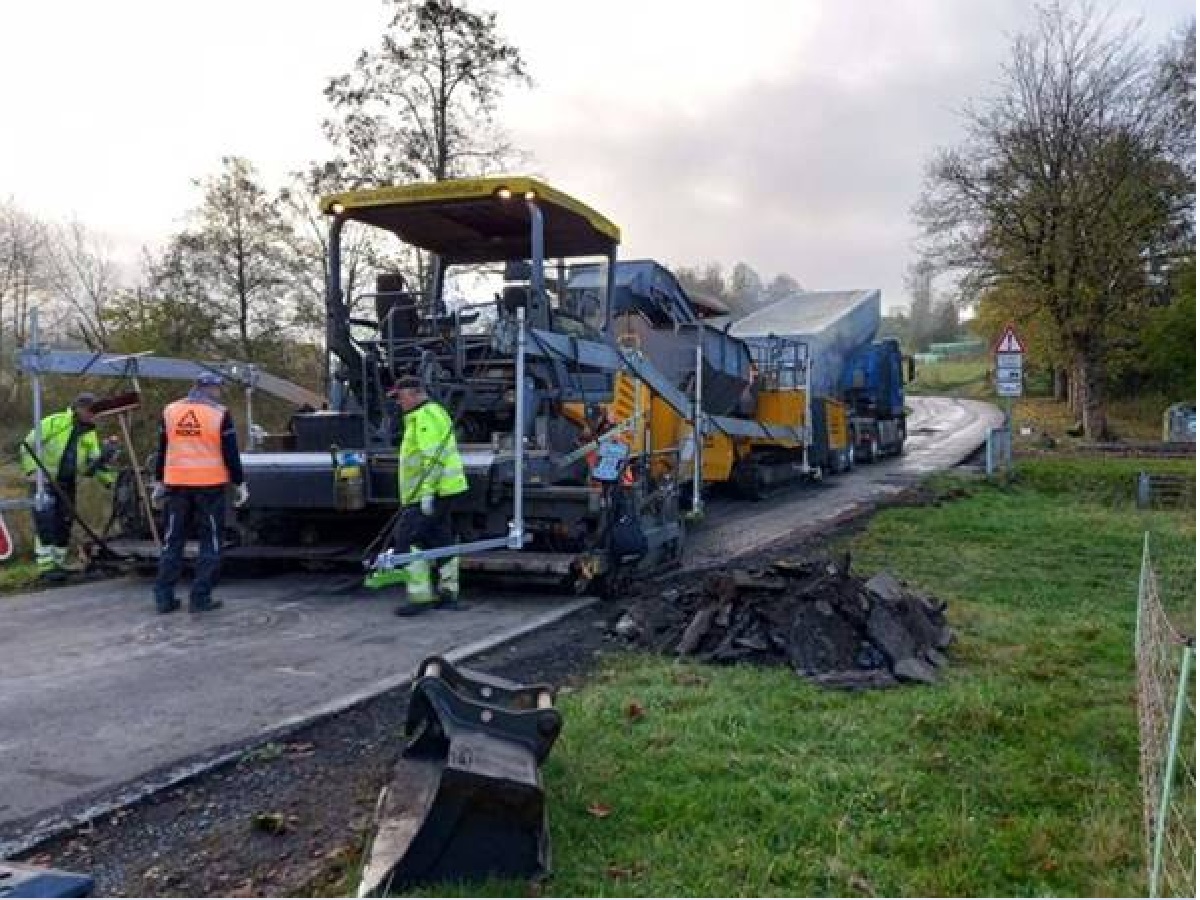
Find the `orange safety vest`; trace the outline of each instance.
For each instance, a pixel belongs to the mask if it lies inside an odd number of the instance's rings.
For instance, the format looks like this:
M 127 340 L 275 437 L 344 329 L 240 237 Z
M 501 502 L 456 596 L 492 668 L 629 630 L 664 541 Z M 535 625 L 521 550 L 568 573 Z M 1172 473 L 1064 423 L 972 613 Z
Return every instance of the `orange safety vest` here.
M 167 449 L 164 464 L 163 483 L 168 486 L 193 487 L 213 487 L 229 484 L 230 476 L 223 458 L 220 432 L 225 410 L 224 406 L 187 399 L 167 404 L 163 413 Z

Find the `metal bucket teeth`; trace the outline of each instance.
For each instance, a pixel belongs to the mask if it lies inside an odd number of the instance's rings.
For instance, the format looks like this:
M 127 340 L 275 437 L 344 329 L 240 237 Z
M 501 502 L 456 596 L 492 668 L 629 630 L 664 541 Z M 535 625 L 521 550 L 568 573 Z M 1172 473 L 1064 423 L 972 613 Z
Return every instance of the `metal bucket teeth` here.
M 525 686 L 452 666 L 436 657 L 421 664 L 410 703 L 406 728 L 407 744 L 377 805 L 375 832 L 365 862 L 358 896 L 384 896 L 393 891 L 439 881 L 470 881 L 493 877 L 534 877 L 549 871 L 547 817 L 539 765 L 548 754 L 561 728 L 561 715 L 552 707 L 553 691 L 546 685 Z

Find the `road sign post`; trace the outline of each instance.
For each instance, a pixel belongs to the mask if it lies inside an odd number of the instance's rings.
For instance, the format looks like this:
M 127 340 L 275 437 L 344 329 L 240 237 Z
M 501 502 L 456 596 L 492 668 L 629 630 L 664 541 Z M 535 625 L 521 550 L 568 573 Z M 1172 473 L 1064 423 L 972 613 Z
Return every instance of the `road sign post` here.
M 1011 478 L 1012 466 L 1013 418 L 1013 398 L 1023 396 L 1023 363 L 1025 346 L 1018 336 L 1013 324 L 1009 322 L 993 347 L 995 363 L 993 370 L 995 390 L 998 396 L 1004 398 L 1005 423 L 1008 433 L 1008 437 L 1004 451 L 1006 458 L 1005 463 L 1006 478 Z

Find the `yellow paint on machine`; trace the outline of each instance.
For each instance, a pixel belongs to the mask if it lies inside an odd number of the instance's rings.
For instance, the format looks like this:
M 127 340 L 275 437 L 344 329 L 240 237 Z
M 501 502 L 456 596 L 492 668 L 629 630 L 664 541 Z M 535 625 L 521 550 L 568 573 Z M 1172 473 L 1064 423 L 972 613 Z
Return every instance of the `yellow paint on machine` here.
M 652 476 L 657 477 L 672 473 L 680 482 L 692 478 L 694 454 L 691 450 L 692 426 L 643 382 L 623 371 L 616 374 L 612 402 L 604 405 L 609 423 L 632 421 L 640 414 L 642 423 L 623 439 L 629 441 L 634 456 L 649 457 Z M 755 449 L 773 446 L 793 451 L 801 446 L 796 441 L 778 441 L 762 438 L 736 438 L 717 432 L 706 436 L 703 443 L 702 478 L 708 484 L 729 482 L 737 461 L 751 455 Z M 756 420 L 767 425 L 801 428 L 805 425 L 806 398 L 804 389 L 760 390 L 757 396 Z M 843 403 L 827 398 L 814 401 L 823 405 L 829 448 L 835 452 L 848 447 L 850 442 L 848 409 Z M 565 416 L 581 426 L 586 425 L 582 404 L 568 404 L 563 406 Z
M 845 449 L 850 446 L 849 411 L 847 405 L 839 401 L 825 398 L 821 400 L 825 407 L 826 430 L 830 449 L 835 451 Z
M 759 392 L 756 405 L 756 419 L 763 424 L 795 428 L 803 426 L 805 420 L 806 392 L 800 388 L 790 390 L 763 390 Z

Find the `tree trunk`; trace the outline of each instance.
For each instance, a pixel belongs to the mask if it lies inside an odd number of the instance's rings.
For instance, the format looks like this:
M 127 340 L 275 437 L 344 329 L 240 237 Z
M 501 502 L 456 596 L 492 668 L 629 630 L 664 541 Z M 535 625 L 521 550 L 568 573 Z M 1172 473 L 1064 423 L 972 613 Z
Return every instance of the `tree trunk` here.
M 1101 441 L 1109 438 L 1103 392 L 1105 372 L 1103 362 L 1096 353 L 1088 353 L 1084 358 L 1081 382 L 1082 386 L 1082 417 L 1085 437 L 1090 441 Z
M 1053 397 L 1056 402 L 1066 402 L 1068 399 L 1068 381 L 1067 373 L 1064 367 L 1055 365 L 1051 369 L 1051 374 Z
M 1083 406 L 1083 386 L 1084 380 L 1083 371 L 1085 367 L 1082 355 L 1076 355 L 1072 357 L 1070 370 L 1068 374 L 1068 403 L 1070 411 L 1077 419 L 1082 418 Z

